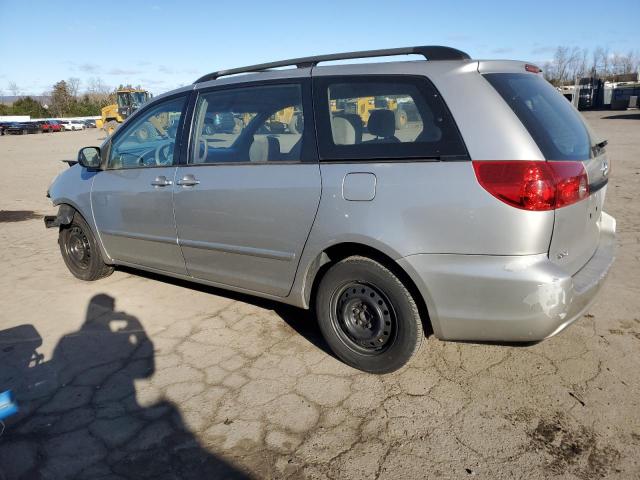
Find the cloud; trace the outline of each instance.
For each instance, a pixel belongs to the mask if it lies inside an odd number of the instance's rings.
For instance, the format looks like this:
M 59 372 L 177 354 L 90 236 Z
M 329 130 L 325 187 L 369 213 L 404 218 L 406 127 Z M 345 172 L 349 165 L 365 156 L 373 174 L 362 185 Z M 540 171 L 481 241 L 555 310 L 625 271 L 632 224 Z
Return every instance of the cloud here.
M 134 70 L 117 68 L 113 68 L 106 72 L 107 75 L 134 75 L 142 73 L 142 72 L 138 70 Z
M 80 65 L 79 64 L 78 69 L 81 71 L 87 73 L 98 73 L 100 69 L 98 65 L 90 63 L 84 63 Z
M 164 65 L 160 65 L 158 68 L 158 69 L 161 73 L 168 74 L 172 74 L 176 73 L 175 70 L 171 69 L 171 68 Z
M 538 47 L 534 47 L 531 51 L 531 53 L 535 55 L 539 54 L 548 53 L 554 52 L 557 48 L 553 46 L 536 46 Z
M 496 48 L 491 51 L 492 54 L 504 54 L 513 52 L 513 48 L 508 47 L 506 48 Z
M 456 33 L 458 34 L 451 34 L 447 36 L 447 39 L 454 41 L 464 42 L 472 39 L 471 38 L 468 34 Z

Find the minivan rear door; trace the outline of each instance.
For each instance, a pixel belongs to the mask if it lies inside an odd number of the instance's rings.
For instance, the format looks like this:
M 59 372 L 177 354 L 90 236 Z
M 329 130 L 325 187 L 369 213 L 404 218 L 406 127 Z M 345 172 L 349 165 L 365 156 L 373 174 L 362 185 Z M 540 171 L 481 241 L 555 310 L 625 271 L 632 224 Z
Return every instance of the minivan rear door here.
M 487 73 L 483 75 L 505 100 L 529 132 L 548 162 L 576 162 L 582 165 L 587 174 L 590 194 L 582 200 L 569 205 L 556 208 L 554 226 L 549 252 L 549 259 L 573 276 L 591 258 L 598 246 L 600 234 L 599 224 L 608 180 L 609 165 L 604 148 L 605 143 L 595 140 L 579 112 L 540 75 L 525 72 L 523 67 L 522 73 Z

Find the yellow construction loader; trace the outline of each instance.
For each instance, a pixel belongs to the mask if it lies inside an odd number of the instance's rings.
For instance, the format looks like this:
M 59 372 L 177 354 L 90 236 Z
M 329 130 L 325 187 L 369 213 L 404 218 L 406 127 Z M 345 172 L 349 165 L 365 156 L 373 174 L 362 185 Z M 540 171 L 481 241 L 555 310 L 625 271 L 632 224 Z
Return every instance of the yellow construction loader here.
M 372 110 L 385 109 L 393 111 L 395 115 L 396 129 L 403 129 L 407 124 L 408 120 L 407 113 L 404 108 L 399 108 L 397 99 L 384 97 L 365 96 L 361 97 L 345 99 L 330 100 L 330 109 L 332 113 L 358 114 L 362 121 L 362 125 L 366 127 Z
M 151 96 L 149 92 L 143 89 L 133 88 L 121 88 L 116 91 L 116 97 L 117 103 L 106 106 L 101 111 L 101 119 L 96 120 L 96 126 L 105 130 L 108 135 L 111 135 L 125 119 L 141 106 L 148 101 Z

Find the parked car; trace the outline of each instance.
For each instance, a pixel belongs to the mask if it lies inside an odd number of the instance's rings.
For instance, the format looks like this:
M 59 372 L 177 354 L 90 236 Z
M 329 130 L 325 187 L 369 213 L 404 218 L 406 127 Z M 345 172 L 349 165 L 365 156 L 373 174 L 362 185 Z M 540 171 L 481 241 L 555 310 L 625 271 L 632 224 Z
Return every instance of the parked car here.
M 124 265 L 315 309 L 318 324 L 329 346 L 345 363 L 369 372 L 384 373 L 403 367 L 419 348 L 426 328 L 445 340 L 531 342 L 553 336 L 581 317 L 601 286 L 614 259 L 615 219 L 603 211 L 609 168 L 605 144 L 589 131 L 579 113 L 542 76 L 538 67 L 518 61 L 474 61 L 465 53 L 448 47 L 411 47 L 296 59 L 207 74 L 191 85 L 157 97 L 140 109 L 99 147 L 86 147 L 79 151 L 78 163 L 57 177 L 47 192 L 59 213 L 45 218 L 45 225 L 59 228 L 60 253 L 72 274 L 83 280 L 95 280 L 110 274 L 116 266 Z M 298 133 L 259 134 L 272 115 L 292 108 L 303 116 Z M 205 133 L 209 114 L 241 114 L 248 120 L 233 134 Z M 319 66 L 329 60 L 419 54 L 427 61 Z M 395 112 L 399 105 L 411 113 L 399 127 Z M 250 73 L 287 66 L 299 68 Z M 365 109 L 339 108 L 363 104 Z
M 50 127 L 50 131 L 54 132 L 58 132 L 63 131 L 63 127 L 58 120 L 48 120 L 49 125 Z
M 41 133 L 40 127 L 37 123 L 33 122 L 14 122 L 5 128 L 5 133 L 12 134 L 28 134 Z
M 227 133 L 232 134 L 236 126 L 236 120 L 234 114 L 229 112 L 217 112 L 213 113 L 208 113 L 205 118 L 203 130 L 205 134 L 220 133 Z
M 64 130 L 83 130 L 87 127 L 86 126 L 82 121 L 76 120 L 62 119 L 64 120 L 59 120 L 59 121 L 64 128 Z
M 5 133 L 5 129 L 13 123 L 14 122 L 0 122 L 0 135 L 4 135 Z
M 39 122 L 41 126 L 42 131 L 45 132 L 57 132 L 61 131 L 61 127 L 57 120 L 45 120 L 40 122 Z
M 89 119 L 81 121 L 85 124 L 86 128 L 96 128 L 96 124 L 95 120 Z

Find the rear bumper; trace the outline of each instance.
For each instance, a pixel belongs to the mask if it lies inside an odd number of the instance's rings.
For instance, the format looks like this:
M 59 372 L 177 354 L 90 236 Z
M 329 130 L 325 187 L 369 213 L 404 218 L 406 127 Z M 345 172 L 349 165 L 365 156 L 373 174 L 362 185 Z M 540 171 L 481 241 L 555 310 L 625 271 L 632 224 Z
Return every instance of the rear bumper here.
M 538 341 L 557 334 L 580 317 L 595 299 L 614 260 L 616 219 L 602 212 L 600 244 L 592 257 L 573 277 L 550 261 L 546 254 L 521 256 L 462 255 L 450 254 L 437 255 L 425 254 L 402 257 L 398 262 L 410 275 L 425 299 L 435 335 L 440 339 L 455 340 L 517 342 Z

